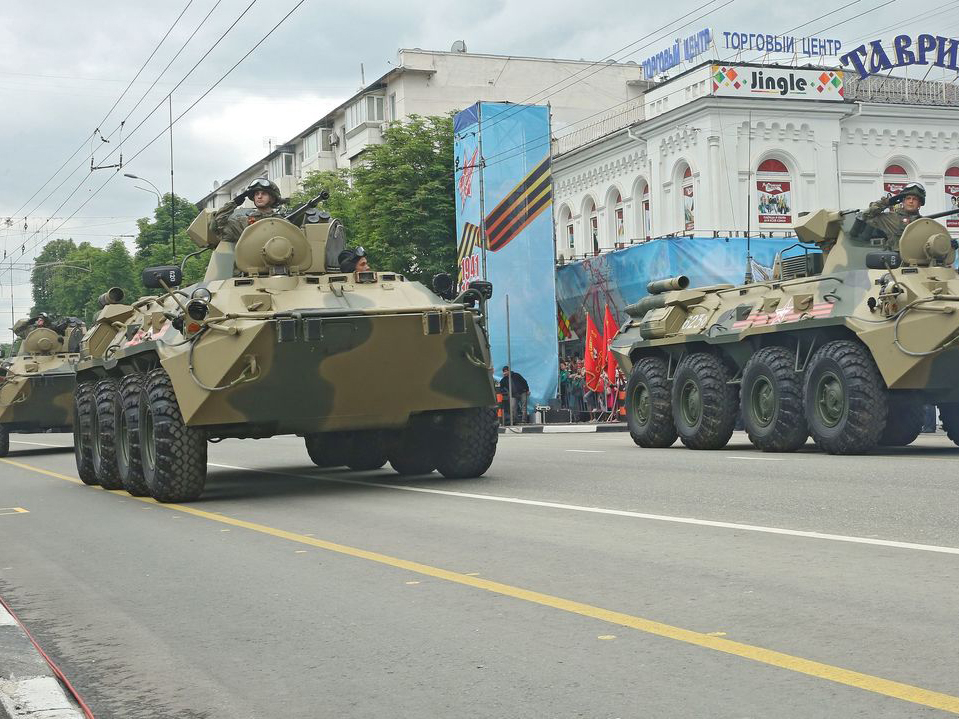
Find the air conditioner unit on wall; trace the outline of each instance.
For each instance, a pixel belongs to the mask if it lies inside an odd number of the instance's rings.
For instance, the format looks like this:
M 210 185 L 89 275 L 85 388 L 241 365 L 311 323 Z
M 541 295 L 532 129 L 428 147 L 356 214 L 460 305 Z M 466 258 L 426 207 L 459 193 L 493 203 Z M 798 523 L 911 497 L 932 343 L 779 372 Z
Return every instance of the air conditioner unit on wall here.
M 331 146 L 335 146 L 339 144 L 340 140 L 339 133 L 335 132 L 330 132 L 329 139 L 329 143 Z

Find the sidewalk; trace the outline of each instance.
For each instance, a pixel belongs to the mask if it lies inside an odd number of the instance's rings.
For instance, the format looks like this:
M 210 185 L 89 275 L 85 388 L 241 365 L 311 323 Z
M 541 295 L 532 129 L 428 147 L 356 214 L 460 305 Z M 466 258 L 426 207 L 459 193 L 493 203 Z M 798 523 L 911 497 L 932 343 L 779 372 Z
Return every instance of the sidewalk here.
M 14 617 L 0 603 L 0 719 L 84 719 L 84 715 L 56 677 L 48 663 L 43 658 Z
M 502 434 L 507 432 L 514 433 L 581 433 L 604 432 L 626 432 L 628 428 L 625 422 L 606 422 L 594 423 L 585 422 L 579 423 L 535 424 L 525 424 L 510 426 L 501 426 L 498 431 Z

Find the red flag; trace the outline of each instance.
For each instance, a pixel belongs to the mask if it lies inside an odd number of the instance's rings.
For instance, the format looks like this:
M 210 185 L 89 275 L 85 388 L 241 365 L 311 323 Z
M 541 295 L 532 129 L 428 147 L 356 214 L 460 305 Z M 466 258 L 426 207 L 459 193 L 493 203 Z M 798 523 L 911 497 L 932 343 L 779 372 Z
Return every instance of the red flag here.
M 603 390 L 601 375 L 605 362 L 605 345 L 601 334 L 587 311 L 587 324 L 585 346 L 584 368 L 585 374 L 585 382 L 587 389 L 598 392 Z
M 618 330 L 616 321 L 607 305 L 605 309 L 604 322 L 605 347 L 606 361 L 605 372 L 610 383 L 615 382 L 618 364 L 614 354 L 610 351 L 609 347 Z

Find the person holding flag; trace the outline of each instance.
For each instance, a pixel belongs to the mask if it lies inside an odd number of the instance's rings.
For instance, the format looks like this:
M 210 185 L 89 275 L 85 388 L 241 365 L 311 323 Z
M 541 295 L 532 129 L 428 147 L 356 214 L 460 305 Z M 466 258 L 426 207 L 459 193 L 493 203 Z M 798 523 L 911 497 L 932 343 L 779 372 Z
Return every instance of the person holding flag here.
M 604 409 L 613 413 L 616 407 L 616 399 L 618 390 L 617 377 L 618 365 L 615 356 L 610 350 L 610 346 L 618 331 L 617 323 L 607 303 L 605 308 L 604 319 L 604 351 L 605 357 L 604 370 L 606 382 L 606 401 Z
M 603 395 L 604 387 L 602 376 L 606 365 L 606 346 L 601 335 L 587 310 L 587 319 L 584 366 L 585 376 L 585 396 L 586 408 L 590 413 L 591 419 L 595 419 L 594 413 L 600 410 L 600 399 Z

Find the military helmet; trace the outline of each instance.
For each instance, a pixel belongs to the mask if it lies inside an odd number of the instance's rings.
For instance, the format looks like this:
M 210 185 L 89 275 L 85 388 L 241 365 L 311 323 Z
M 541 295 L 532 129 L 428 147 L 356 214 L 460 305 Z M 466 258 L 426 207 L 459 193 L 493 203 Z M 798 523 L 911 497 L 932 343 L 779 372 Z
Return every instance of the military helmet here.
M 916 183 L 910 183 L 899 193 L 902 198 L 909 196 L 914 196 L 918 198 L 921 206 L 925 205 L 926 197 L 926 191 L 923 185 Z
M 270 194 L 274 200 L 273 205 L 276 206 L 282 203 L 282 197 L 278 186 L 273 182 L 266 178 L 257 178 L 251 182 L 247 189 L 246 196 L 251 199 L 255 191 L 260 190 L 264 190 Z
M 337 258 L 337 260 L 341 272 L 354 272 L 358 263 L 360 258 L 366 255 L 365 248 L 358 246 L 355 248 L 347 248 L 340 252 Z

